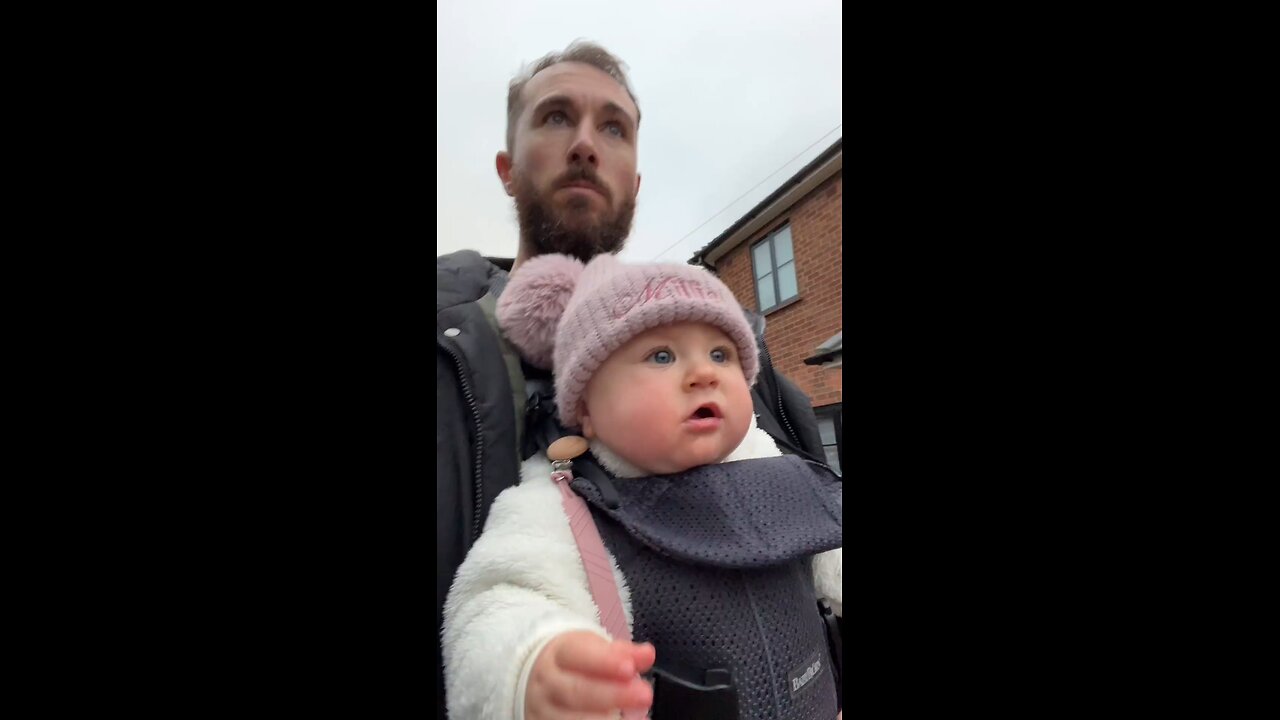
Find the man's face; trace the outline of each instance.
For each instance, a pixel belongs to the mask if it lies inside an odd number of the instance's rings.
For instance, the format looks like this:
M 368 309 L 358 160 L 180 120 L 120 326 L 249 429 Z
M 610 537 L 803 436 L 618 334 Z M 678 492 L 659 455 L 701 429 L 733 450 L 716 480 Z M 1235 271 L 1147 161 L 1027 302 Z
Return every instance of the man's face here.
M 515 198 L 523 238 L 530 242 L 534 254 L 565 253 L 585 261 L 602 252 L 616 252 L 629 234 L 640 180 L 637 170 L 637 110 L 626 90 L 605 72 L 584 63 L 558 63 L 536 74 L 524 88 L 522 110 L 516 122 L 512 152 L 499 153 L 496 166 L 508 194 Z

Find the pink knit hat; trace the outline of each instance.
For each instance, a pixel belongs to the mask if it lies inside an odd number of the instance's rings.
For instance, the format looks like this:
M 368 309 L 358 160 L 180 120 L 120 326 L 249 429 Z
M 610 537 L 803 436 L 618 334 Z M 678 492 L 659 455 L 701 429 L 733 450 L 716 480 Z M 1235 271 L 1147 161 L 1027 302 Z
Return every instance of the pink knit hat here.
M 658 326 L 689 321 L 706 323 L 720 328 L 736 345 L 748 386 L 755 382 L 758 369 L 758 353 L 755 338 L 736 299 L 721 281 L 703 268 L 682 264 L 626 265 L 610 254 L 598 255 L 586 265 L 567 255 L 547 254 L 529 259 L 513 272 L 495 308 L 497 319 L 506 336 L 531 365 L 554 371 L 557 406 L 561 422 L 568 427 L 579 426 L 578 404 L 591 376 L 612 353 L 636 335 Z

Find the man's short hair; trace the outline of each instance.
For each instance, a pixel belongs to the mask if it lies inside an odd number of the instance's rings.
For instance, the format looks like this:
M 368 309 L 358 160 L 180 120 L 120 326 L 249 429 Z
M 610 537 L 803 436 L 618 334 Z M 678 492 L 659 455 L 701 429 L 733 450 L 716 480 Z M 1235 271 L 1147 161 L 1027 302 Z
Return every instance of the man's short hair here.
M 522 94 L 525 86 L 537 73 L 553 65 L 566 62 L 577 62 L 593 66 L 605 72 L 622 86 L 627 92 L 637 109 L 636 123 L 638 129 L 640 118 L 639 105 L 626 74 L 626 64 L 597 44 L 583 40 L 575 40 L 562 52 L 551 52 L 527 67 L 510 82 L 507 103 L 508 114 L 507 125 L 507 152 L 513 152 L 515 132 L 517 120 L 523 108 Z

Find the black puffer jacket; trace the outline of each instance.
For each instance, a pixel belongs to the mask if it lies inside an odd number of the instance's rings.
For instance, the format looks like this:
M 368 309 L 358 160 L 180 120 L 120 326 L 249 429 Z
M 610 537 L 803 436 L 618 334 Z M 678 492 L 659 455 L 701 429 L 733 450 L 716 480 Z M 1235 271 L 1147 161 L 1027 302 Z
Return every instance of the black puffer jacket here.
M 437 561 L 437 596 L 431 653 L 439 699 L 437 717 L 444 718 L 444 689 L 440 637 L 444 602 L 455 572 L 483 526 L 494 497 L 518 480 L 525 386 L 518 355 L 498 334 L 493 316 L 497 298 L 505 284 L 510 262 L 496 264 L 473 251 L 461 251 L 437 258 L 437 417 L 436 421 Z M 760 428 L 775 438 L 783 452 L 802 454 L 825 463 L 816 417 L 808 399 L 794 384 L 774 371 L 763 341 L 764 319 L 747 311 L 761 349 L 761 372 L 752 394 Z

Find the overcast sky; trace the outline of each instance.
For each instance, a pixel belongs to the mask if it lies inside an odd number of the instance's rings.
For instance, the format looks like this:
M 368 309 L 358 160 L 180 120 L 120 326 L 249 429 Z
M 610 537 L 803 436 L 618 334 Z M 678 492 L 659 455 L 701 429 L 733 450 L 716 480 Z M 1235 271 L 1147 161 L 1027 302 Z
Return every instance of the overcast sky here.
M 638 165 L 642 178 L 632 234 L 621 256 L 625 259 L 683 262 L 842 135 L 841 7 L 838 0 L 667 1 L 618 3 L 565 0 L 437 0 L 437 255 L 468 247 L 487 255 L 514 257 L 519 237 L 512 200 L 502 191 L 493 162 L 505 139 L 505 101 L 508 82 L 525 65 L 580 38 L 596 41 L 625 62 L 643 115 L 638 141 Z

